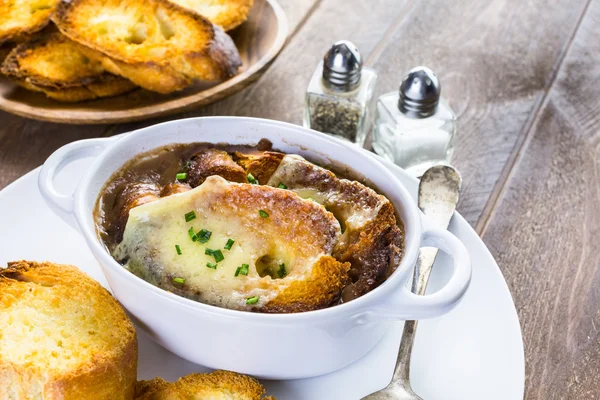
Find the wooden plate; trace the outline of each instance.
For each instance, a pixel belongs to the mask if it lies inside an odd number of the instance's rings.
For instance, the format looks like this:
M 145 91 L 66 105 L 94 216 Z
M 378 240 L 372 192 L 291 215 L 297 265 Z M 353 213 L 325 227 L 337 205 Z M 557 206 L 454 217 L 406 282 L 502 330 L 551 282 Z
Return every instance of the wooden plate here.
M 288 25 L 284 12 L 275 0 L 255 0 L 247 21 L 230 33 L 240 53 L 243 64 L 238 75 L 220 84 L 200 84 L 177 93 L 163 95 L 140 89 L 120 96 L 79 103 L 62 103 L 48 98 L 42 94 L 23 89 L 4 76 L 0 77 L 0 109 L 22 116 L 47 121 L 74 124 L 99 124 L 129 122 L 173 114 L 194 109 L 221 99 L 242 89 L 260 77 L 282 48 L 287 37 Z

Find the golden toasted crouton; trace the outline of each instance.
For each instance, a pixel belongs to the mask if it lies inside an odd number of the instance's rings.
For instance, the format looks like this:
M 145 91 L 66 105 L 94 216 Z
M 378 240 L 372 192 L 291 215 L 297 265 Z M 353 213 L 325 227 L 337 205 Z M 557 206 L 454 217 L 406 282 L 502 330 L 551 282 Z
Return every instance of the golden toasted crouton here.
M 228 35 L 205 18 L 193 13 L 165 0 L 74 0 L 60 3 L 52 19 L 64 34 L 84 46 L 84 53 L 93 59 L 98 60 L 107 71 L 127 78 L 143 88 L 162 93 L 167 93 L 182 89 L 192 84 L 195 79 L 213 81 L 226 79 L 234 75 L 241 64 L 240 56 L 232 40 Z
M 380 285 L 386 278 L 392 274 L 399 263 L 403 253 L 403 230 L 399 228 L 392 203 L 385 197 L 356 181 L 338 178 L 331 171 L 317 166 L 296 155 L 286 155 L 269 180 L 268 185 L 276 187 L 282 183 L 290 190 L 305 198 L 309 197 L 323 205 L 335 216 L 342 226 L 342 235 L 332 255 L 341 262 L 352 264 L 349 273 L 351 281 L 343 290 L 343 300 L 348 301 L 358 297 Z
M 246 20 L 252 6 L 254 0 L 169 0 L 181 6 L 207 18 L 213 23 L 220 26 L 226 31 L 233 29 L 238 26 Z
M 117 301 L 99 284 L 73 266 L 22 261 L 10 263 L 6 269 L 0 269 L 0 399 L 93 400 L 107 399 L 116 400 L 130 400 L 134 394 L 137 370 L 137 341 L 134 327 Z
M 30 90 L 43 92 L 49 97 L 63 101 L 81 101 L 121 94 L 136 88 L 133 83 L 123 78 L 111 74 L 105 71 L 100 62 L 90 59 L 81 52 L 81 46 L 58 32 L 54 32 L 16 46 L 9 54 L 2 64 L 1 71 L 15 80 L 22 86 Z
M 256 380 L 247 376 L 228 371 L 219 370 L 206 374 L 194 373 L 181 378 L 175 382 L 170 383 L 158 378 L 148 381 L 139 381 L 136 390 L 136 400 L 164 400 L 187 399 L 203 399 L 226 400 L 230 399 L 243 400 L 261 400 L 265 391 L 262 385 Z M 272 397 L 266 397 L 262 400 L 276 400 Z
M 59 0 L 0 0 L 0 44 L 6 41 L 17 41 L 22 37 L 41 30 L 49 23 L 52 14 L 58 4 Z

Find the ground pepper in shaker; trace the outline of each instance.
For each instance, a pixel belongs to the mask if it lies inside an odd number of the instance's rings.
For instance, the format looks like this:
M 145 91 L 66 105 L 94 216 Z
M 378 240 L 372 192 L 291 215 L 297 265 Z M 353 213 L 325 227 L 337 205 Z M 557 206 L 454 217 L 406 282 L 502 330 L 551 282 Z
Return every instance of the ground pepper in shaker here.
M 369 68 L 363 68 L 361 56 L 355 45 L 349 41 L 343 40 L 335 43 L 327 52 L 315 70 L 306 91 L 304 118 L 304 126 L 319 131 L 343 138 L 362 146 L 368 133 L 366 124 L 368 105 L 373 93 L 377 74 Z
M 435 165 L 442 164 L 449 164 L 454 151 L 454 141 L 456 130 L 456 116 L 450 107 L 441 96 L 441 86 L 437 77 L 429 68 L 420 66 L 411 70 L 403 80 L 398 91 L 385 94 L 380 97 L 377 103 L 377 108 L 373 133 L 373 147 L 376 153 L 400 166 L 416 177 L 420 177 L 426 170 Z

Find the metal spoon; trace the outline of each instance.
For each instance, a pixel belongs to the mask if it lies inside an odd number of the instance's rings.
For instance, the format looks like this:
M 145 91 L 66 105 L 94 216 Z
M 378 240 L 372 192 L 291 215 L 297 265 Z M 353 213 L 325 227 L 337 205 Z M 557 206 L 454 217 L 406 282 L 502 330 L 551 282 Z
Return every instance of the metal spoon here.
M 439 165 L 428 169 L 421 178 L 418 195 L 418 206 L 435 226 L 446 230 L 457 204 L 462 180 L 458 171 L 452 167 Z M 402 339 L 400 345 L 395 371 L 391 382 L 386 388 L 367 396 L 362 400 L 424 400 L 414 393 L 410 384 L 410 360 L 418 321 L 405 321 Z M 412 292 L 424 296 L 430 275 L 438 250 L 437 248 L 426 247 L 421 249 L 419 259 L 416 266 L 412 284 Z

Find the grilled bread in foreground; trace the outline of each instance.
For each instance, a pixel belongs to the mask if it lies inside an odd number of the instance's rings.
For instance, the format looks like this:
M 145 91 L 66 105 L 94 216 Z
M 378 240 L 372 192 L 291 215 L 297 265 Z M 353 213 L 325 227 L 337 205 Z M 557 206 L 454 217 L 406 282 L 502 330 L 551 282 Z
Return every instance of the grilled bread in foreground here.
M 99 61 L 107 71 L 127 78 L 143 88 L 162 93 L 177 91 L 191 85 L 194 80 L 214 81 L 227 79 L 235 74 L 241 64 L 240 56 L 231 38 L 221 29 L 203 17 L 165 0 L 75 0 L 61 2 L 53 16 L 53 20 L 63 34 L 83 45 L 84 53 L 89 57 Z
M 254 379 L 250 377 L 227 371 L 218 370 L 208 374 L 201 374 L 197 373 L 188 375 L 175 382 L 166 382 L 161 378 L 157 378 L 147 381 L 139 381 L 136 387 L 136 395 L 135 400 L 169 400 L 202 399 L 227 400 L 231 399 L 242 400 L 276 400 L 272 397 L 262 397 L 264 393 L 264 389 L 260 383 Z
M 254 1 L 255 0 L 169 0 L 172 2 L 205 17 L 213 23 L 220 26 L 226 31 L 233 29 L 238 26 L 246 20 Z
M 65 102 L 74 102 L 118 95 L 129 91 L 137 87 L 127 79 L 106 72 L 101 63 L 88 57 L 82 53 L 81 46 L 58 32 L 54 32 L 24 43 L 20 44 L 13 49 L 2 64 L 1 72 L 12 78 L 22 86 L 28 89 L 45 93 L 48 97 Z
M 109 399 L 114 400 L 128 400 L 134 397 L 137 368 L 137 341 L 134 327 L 117 301 L 99 284 L 75 267 L 48 263 L 19 261 L 10 263 L 6 269 L 0 269 L 0 399 L 91 400 Z
M 0 0 L 0 44 L 9 41 L 20 41 L 25 37 L 42 29 L 49 23 L 51 16 L 60 0 Z

